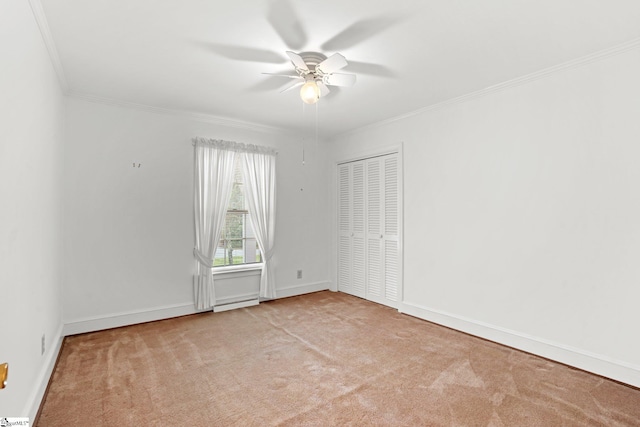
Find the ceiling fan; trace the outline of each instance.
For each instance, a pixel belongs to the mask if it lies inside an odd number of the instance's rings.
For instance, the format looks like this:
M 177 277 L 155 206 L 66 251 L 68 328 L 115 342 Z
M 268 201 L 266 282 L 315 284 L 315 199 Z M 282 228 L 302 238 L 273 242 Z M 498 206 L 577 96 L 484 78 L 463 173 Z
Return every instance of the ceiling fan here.
M 301 86 L 301 96 L 305 102 L 313 103 L 330 92 L 328 86 L 351 86 L 356 82 L 355 74 L 335 73 L 347 65 L 346 59 L 340 54 L 336 53 L 328 57 L 320 52 L 301 52 L 309 43 L 305 29 L 293 5 L 293 0 L 271 0 L 267 15 L 267 20 L 288 49 L 300 52 L 287 51 L 287 55 L 294 67 L 295 73 L 289 75 L 287 69 L 276 73 L 265 73 L 274 79 L 265 79 L 253 86 L 251 90 L 272 90 L 282 85 L 273 85 L 283 77 L 290 78 L 295 80 L 291 85 L 285 86 L 282 92 Z M 393 13 L 356 21 L 318 46 L 325 51 L 334 51 L 348 49 L 373 37 L 405 19 L 404 15 Z M 281 64 L 284 58 L 277 52 L 265 49 L 228 44 L 212 43 L 201 43 L 209 50 L 228 59 L 273 64 Z M 384 65 L 350 60 L 348 69 L 363 75 L 370 75 L 389 78 L 395 76 L 395 72 Z M 305 98 L 304 93 L 308 94 Z
M 298 54 L 288 50 L 286 53 L 290 59 L 296 74 L 285 74 L 263 73 L 268 75 L 295 79 L 292 83 L 280 92 L 284 92 L 301 86 L 300 95 L 303 101 L 308 104 L 312 104 L 316 103 L 318 99 L 330 93 L 329 86 L 352 86 L 356 81 L 356 75 L 347 73 L 335 73 L 348 65 L 345 57 L 339 53 L 335 53 L 328 57 L 320 52 L 302 52 Z

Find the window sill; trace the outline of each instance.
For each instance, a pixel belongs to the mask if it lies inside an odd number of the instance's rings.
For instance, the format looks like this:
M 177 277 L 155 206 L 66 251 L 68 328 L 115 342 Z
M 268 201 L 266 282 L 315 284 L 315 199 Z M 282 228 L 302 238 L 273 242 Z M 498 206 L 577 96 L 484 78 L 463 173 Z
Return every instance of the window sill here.
M 212 268 L 212 273 L 214 276 L 216 275 L 232 273 L 245 272 L 259 272 L 263 268 L 263 263 L 253 263 L 250 264 L 216 267 Z

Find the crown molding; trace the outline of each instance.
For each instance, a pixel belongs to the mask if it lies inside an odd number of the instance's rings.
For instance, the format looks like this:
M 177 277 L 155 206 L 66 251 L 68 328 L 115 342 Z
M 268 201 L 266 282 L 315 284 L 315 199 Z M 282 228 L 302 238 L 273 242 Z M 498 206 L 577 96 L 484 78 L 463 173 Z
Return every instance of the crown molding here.
M 568 61 L 519 77 L 476 91 L 417 109 L 410 112 L 377 122 L 350 130 L 334 136 L 332 139 L 357 133 L 362 131 L 371 130 L 424 113 L 439 110 L 454 105 L 462 103 L 510 88 L 526 84 L 566 70 L 576 68 L 632 50 L 640 48 L 640 38 L 636 38 L 624 43 L 616 45 L 612 47 Z
M 47 50 L 53 67 L 55 71 L 64 94 L 69 94 L 69 85 L 65 75 L 63 67 L 54 41 L 40 0 L 29 0 L 30 6 Z
M 132 109 L 158 114 L 173 116 L 211 124 L 257 132 L 275 134 L 292 134 L 293 132 L 287 129 L 234 119 L 207 114 L 194 112 L 183 110 L 172 109 L 118 100 L 110 98 L 86 94 L 74 91 L 69 91 L 66 95 L 70 98 L 81 100 L 94 103 Z

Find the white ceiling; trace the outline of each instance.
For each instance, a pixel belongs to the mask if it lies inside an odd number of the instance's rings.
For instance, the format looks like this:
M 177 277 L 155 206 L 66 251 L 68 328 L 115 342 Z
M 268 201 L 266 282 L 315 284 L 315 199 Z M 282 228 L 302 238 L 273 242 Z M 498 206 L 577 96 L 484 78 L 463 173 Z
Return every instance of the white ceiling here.
M 297 131 L 314 132 L 315 106 L 303 107 L 296 90 L 281 93 L 277 90 L 289 80 L 266 76 L 261 72 L 286 72 L 292 69 L 284 51 L 340 52 L 352 63 L 343 71 L 358 73 L 357 85 L 335 91 L 318 102 L 318 127 L 321 135 L 330 136 L 403 114 L 500 83 L 640 37 L 640 0 L 631 0 L 289 0 L 40 0 L 69 86 L 71 94 L 197 113 Z

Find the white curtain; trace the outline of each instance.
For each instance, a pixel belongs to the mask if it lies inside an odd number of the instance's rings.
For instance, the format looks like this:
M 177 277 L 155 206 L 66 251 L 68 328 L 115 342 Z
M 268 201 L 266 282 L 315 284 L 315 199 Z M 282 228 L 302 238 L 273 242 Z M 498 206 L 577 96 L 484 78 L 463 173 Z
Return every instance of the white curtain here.
M 212 271 L 214 257 L 224 224 L 232 186 L 235 161 L 235 143 L 224 141 L 195 138 L 193 142 L 195 147 L 195 194 L 194 200 L 195 222 L 195 243 L 194 254 L 196 261 L 196 276 L 194 280 L 194 289 L 196 308 L 201 309 L 212 308 L 215 304 L 215 295 Z
M 243 180 L 245 187 L 245 198 L 258 245 L 262 252 L 263 262 L 260 284 L 260 297 L 272 299 L 276 297 L 272 258 L 274 250 L 275 238 L 275 225 L 276 207 L 275 202 L 276 178 L 275 168 L 276 164 L 276 153 L 263 150 L 253 150 L 240 153 L 243 163 Z

